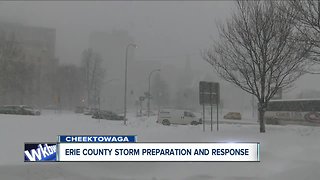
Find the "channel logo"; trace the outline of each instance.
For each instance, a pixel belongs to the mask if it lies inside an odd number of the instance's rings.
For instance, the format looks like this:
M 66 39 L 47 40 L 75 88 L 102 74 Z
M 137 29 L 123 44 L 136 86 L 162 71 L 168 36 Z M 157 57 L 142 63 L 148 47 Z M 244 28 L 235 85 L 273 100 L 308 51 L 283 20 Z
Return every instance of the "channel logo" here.
M 27 162 L 46 161 L 56 161 L 56 150 L 57 148 L 56 144 L 48 143 L 27 143 L 25 144 L 24 157 L 24 161 Z

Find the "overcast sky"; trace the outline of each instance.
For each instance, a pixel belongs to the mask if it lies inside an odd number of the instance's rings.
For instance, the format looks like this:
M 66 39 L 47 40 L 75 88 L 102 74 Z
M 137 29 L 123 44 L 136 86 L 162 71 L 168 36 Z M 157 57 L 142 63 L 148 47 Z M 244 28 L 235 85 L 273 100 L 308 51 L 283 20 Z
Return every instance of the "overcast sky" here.
M 212 38 L 216 38 L 217 34 L 216 21 L 223 21 L 231 15 L 234 3 L 231 1 L 178 1 L 174 2 L 170 1 L 122 1 L 118 2 L 112 1 L 70 1 L 66 2 L 62 1 L 43 2 L 37 1 L 15 2 L 6 2 L 0 1 L 0 20 L 7 20 L 21 22 L 31 25 L 50 27 L 55 28 L 57 33 L 56 54 L 61 62 L 76 63 L 80 61 L 82 51 L 88 47 L 89 36 L 90 32 L 101 31 L 110 32 L 114 29 L 128 30 L 130 34 L 134 39 L 139 48 L 136 49 L 136 59 L 147 60 L 161 59 L 162 56 L 170 57 L 174 59 L 185 59 L 185 54 L 190 54 L 193 61 L 208 68 L 207 64 L 203 61 L 199 55 L 200 50 L 208 47 L 212 42 Z M 297 85 L 298 89 L 319 89 L 319 75 L 314 76 L 307 76 L 298 81 Z M 169 57 L 164 60 L 170 60 Z
M 26 2 L 1 2 L 0 13 L 1 18 L 25 23 L 32 25 L 51 27 L 57 30 L 57 55 L 62 62 L 78 62 L 81 55 L 81 51 L 88 47 L 89 32 L 102 31 L 110 32 L 114 29 L 121 29 L 128 30 L 130 34 L 135 40 L 139 47 L 136 51 L 137 58 L 146 58 L 164 56 L 182 56 L 186 53 L 193 54 L 199 54 L 200 49 L 206 48 L 210 43 L 210 37 L 216 36 L 216 21 L 224 19 L 230 12 L 233 2 L 229 1 L 204 1 L 200 2 L 188 1 L 178 1 L 174 2 L 166 1 L 154 1 L 150 2 L 142 1 L 122 1 L 118 2 L 110 1 L 83 1 L 77 2 L 73 1 L 65 2 L 61 1 L 45 2 L 41 2 L 37 1 L 33 2 L 28 1 Z

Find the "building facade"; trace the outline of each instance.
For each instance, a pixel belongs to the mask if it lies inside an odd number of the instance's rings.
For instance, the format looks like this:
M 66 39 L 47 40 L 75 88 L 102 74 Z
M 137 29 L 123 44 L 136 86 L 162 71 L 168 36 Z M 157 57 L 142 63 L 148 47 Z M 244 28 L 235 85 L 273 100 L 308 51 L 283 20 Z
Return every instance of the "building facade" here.
M 23 60 L 30 65 L 33 69 L 33 79 L 32 84 L 24 96 L 23 100 L 18 101 L 14 99 L 9 100 L 3 103 L 9 103 L 13 104 L 22 103 L 30 104 L 42 107 L 46 105 L 51 104 L 53 97 L 55 94 L 53 86 L 55 69 L 58 65 L 58 61 L 55 57 L 56 30 L 52 28 L 37 27 L 24 25 L 19 23 L 0 22 L 0 36 L 5 39 L 9 42 L 11 41 L 21 48 L 24 57 Z

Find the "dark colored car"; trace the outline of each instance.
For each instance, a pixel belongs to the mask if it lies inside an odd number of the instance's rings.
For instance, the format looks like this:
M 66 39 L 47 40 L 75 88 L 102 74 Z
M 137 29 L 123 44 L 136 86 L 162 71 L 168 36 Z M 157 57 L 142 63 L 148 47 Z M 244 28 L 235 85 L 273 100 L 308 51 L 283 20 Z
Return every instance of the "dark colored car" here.
M 149 111 L 149 115 L 152 116 L 156 116 L 157 114 L 155 112 L 151 111 Z M 143 116 L 148 116 L 148 111 L 144 111 L 146 112 L 143 112 Z
M 84 110 L 87 108 L 84 106 L 78 106 L 76 107 L 74 112 L 77 113 L 84 113 Z
M 84 113 L 83 111 L 84 115 L 92 115 L 99 111 L 97 108 L 84 108 Z
M 41 115 L 40 110 L 34 108 L 30 106 L 22 105 L 4 105 L 6 106 L 1 106 L 0 109 L 0 114 L 11 114 L 28 115 Z
M 123 116 L 119 116 L 119 115 L 111 111 L 98 111 L 94 113 L 92 117 L 92 118 L 99 119 L 114 120 L 124 120 L 124 117 Z

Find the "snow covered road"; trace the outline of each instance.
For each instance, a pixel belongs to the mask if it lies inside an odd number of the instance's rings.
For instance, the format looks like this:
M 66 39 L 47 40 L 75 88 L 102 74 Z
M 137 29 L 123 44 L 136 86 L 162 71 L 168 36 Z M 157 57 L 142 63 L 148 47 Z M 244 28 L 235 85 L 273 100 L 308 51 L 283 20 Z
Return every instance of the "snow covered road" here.
M 122 121 L 110 121 L 93 119 L 89 116 L 67 112 L 56 114 L 52 112 L 46 112 L 40 116 L 0 115 L 0 137 L 2 142 L 0 157 L 0 180 L 86 180 L 90 179 L 107 180 L 207 180 L 211 179 L 224 180 L 249 180 L 253 179 L 292 180 L 318 180 L 320 176 L 320 155 L 320 127 L 294 126 L 267 126 L 266 134 L 259 134 L 257 125 L 233 124 L 221 124 L 219 132 L 202 131 L 202 125 L 198 126 L 187 125 L 183 126 L 174 125 L 168 127 L 155 123 L 155 117 L 148 118 L 137 118 L 129 115 L 128 125 L 124 126 Z M 56 137 L 63 134 L 86 134 L 91 135 L 132 134 L 137 135 L 139 142 L 229 142 L 245 141 L 252 142 L 256 141 L 261 143 L 261 162 L 236 162 L 186 163 L 170 163 L 166 162 L 152 163 L 116 162 L 109 163 L 105 162 L 89 163 L 23 163 L 23 142 L 56 142 Z M 208 124 L 206 130 L 211 129 Z

